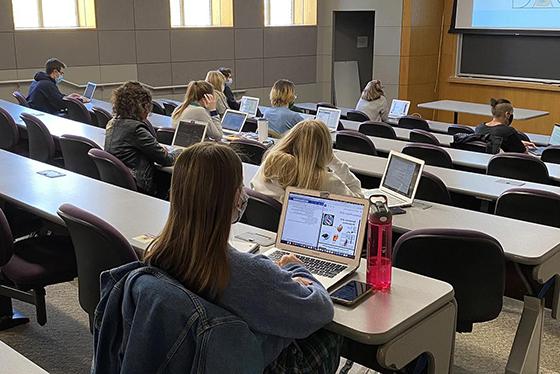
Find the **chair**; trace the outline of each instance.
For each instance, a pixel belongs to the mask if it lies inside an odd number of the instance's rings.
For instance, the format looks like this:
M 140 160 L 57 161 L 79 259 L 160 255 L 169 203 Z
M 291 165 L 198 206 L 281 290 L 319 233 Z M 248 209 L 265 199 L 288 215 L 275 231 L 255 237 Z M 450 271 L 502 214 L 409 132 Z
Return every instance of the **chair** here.
M 429 125 L 427 121 L 419 117 L 413 116 L 405 116 L 400 118 L 398 122 L 398 126 L 403 128 L 410 129 L 419 129 L 421 130 L 430 131 Z
M 249 198 L 245 212 L 240 222 L 266 230 L 276 232 L 278 228 L 280 218 L 283 205 L 276 200 L 268 196 L 248 188 L 244 188 Z
M 495 239 L 481 232 L 466 230 L 440 229 L 422 229 L 408 232 L 401 237 L 395 245 L 393 258 L 395 267 L 440 280 L 451 284 L 455 292 L 455 298 L 458 304 L 457 325 L 457 332 L 470 332 L 474 323 L 489 321 L 497 317 L 501 311 L 505 286 L 505 260 L 503 250 L 499 242 Z
M 8 151 L 14 151 L 19 141 L 19 131 L 12 116 L 4 109 L 0 107 L 0 149 Z
M 553 163 L 560 164 L 560 146 L 548 146 L 543 152 L 541 156 L 541 161 Z
M 138 191 L 134 177 L 128 167 L 117 158 L 111 154 L 101 149 L 91 149 L 88 153 L 95 163 L 102 181 L 124 188 L 134 191 Z
M 548 170 L 545 164 L 538 158 L 527 154 L 513 153 L 504 153 L 493 156 L 490 160 L 487 167 L 487 174 L 502 177 L 537 183 L 545 184 L 549 184 L 550 180 Z
M 459 133 L 472 134 L 474 133 L 474 130 L 471 128 L 466 126 L 454 125 L 453 126 L 449 126 L 448 131 L 447 131 L 449 135 L 454 135 Z
M 231 148 L 237 153 L 243 162 L 245 162 L 256 165 L 260 165 L 262 161 L 263 157 L 267 150 L 266 146 L 259 142 L 247 139 L 240 139 L 242 138 L 231 141 L 230 144 Z
M 165 100 L 162 100 L 161 104 L 163 105 L 164 111 L 166 116 L 171 116 L 173 112 L 178 105 L 176 103 Z
M 94 179 L 100 179 L 99 173 L 96 165 L 88 154 L 89 150 L 94 149 L 101 149 L 97 144 L 88 138 L 72 135 L 62 135 L 59 140 L 60 146 L 64 160 L 65 168 L 66 169 Z
M 71 237 L 75 252 L 79 285 L 78 293 L 80 305 L 90 318 L 90 329 L 93 325 L 92 323 L 95 310 L 100 298 L 100 291 L 99 280 L 101 272 L 138 260 L 137 256 L 130 244 L 114 227 L 92 214 L 70 204 L 64 204 L 58 208 L 58 215 L 63 219 Z
M 54 236 L 45 236 L 29 238 L 14 242 L 8 222 L 4 214 L 0 209 L 0 331 L 29 322 L 27 318 L 14 317 L 11 299 L 15 299 L 35 305 L 38 325 L 46 325 L 47 319 L 45 304 L 45 290 L 46 286 L 73 280 L 77 276 L 74 252 L 69 238 Z
M 156 114 L 162 115 L 166 115 L 165 109 L 164 108 L 160 103 L 156 101 L 152 101 L 152 112 Z
M 424 130 L 415 129 L 410 131 L 410 136 L 409 134 L 410 141 L 417 143 L 431 144 L 433 145 L 440 146 L 440 142 L 439 141 L 433 134 L 429 132 Z
M 342 130 L 336 133 L 336 149 L 341 150 L 358 153 L 374 156 L 377 156 L 377 152 L 375 146 L 371 140 L 365 135 L 357 131 L 351 130 Z
M 534 223 L 556 227 L 560 227 L 560 195 L 547 191 L 524 188 L 513 188 L 503 193 L 496 202 L 495 213 L 497 215 Z
M 95 117 L 96 126 L 102 128 L 106 128 L 107 124 L 111 119 L 112 117 L 111 113 L 108 112 L 102 108 L 96 107 L 92 107 L 92 111 Z
M 465 150 L 474 152 L 483 153 L 489 153 L 488 146 L 485 142 L 481 141 L 470 141 L 472 142 L 462 143 L 451 143 L 451 147 L 457 149 Z
M 348 110 L 346 116 L 347 120 L 359 122 L 365 122 L 370 121 L 370 119 L 368 115 L 363 112 L 356 110 Z
M 419 182 L 418 187 L 415 198 L 418 199 L 446 205 L 452 205 L 452 201 L 451 196 L 446 186 L 442 180 L 438 177 L 430 173 L 423 171 L 422 175 Z
M 167 145 L 172 145 L 173 140 L 175 133 L 175 129 L 173 128 L 161 128 L 156 130 L 156 137 L 159 143 Z
M 29 157 L 40 162 L 49 163 L 54 165 L 63 167 L 63 159 L 56 157 L 55 145 L 54 140 L 50 132 L 43 122 L 36 117 L 27 113 L 23 113 L 20 115 L 24 122 L 25 122 L 28 136 L 29 148 Z
M 19 105 L 30 108 L 30 106 L 25 96 L 18 91 L 14 91 L 12 94 L 13 97 L 18 101 Z
M 317 111 L 320 107 L 324 107 L 334 109 L 339 109 L 336 106 L 330 103 L 326 102 L 320 102 L 316 104 L 316 109 Z
M 359 132 L 369 136 L 379 137 L 389 139 L 397 139 L 397 137 L 394 129 L 391 125 L 381 122 L 367 121 L 360 124 L 359 128 Z
M 407 145 L 403 148 L 402 153 L 424 160 L 427 165 L 442 167 L 453 169 L 453 162 L 450 155 L 442 148 L 434 145 L 428 144 L 424 144 L 416 143 Z
M 68 112 L 67 117 L 72 120 L 83 123 L 92 125 L 93 123 L 90 113 L 85 106 L 81 101 L 74 98 L 68 97 L 64 97 L 63 100 L 65 101 Z

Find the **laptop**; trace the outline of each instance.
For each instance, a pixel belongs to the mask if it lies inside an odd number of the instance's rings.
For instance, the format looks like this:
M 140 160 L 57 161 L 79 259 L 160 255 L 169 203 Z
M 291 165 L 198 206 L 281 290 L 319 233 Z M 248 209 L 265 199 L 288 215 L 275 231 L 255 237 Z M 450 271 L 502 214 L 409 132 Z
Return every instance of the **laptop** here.
M 93 99 L 94 93 L 96 89 L 96 84 L 92 82 L 88 82 L 84 91 L 83 97 L 84 97 L 90 100 Z
M 549 146 L 558 146 L 560 145 L 560 124 L 555 124 L 551 133 L 549 141 Z M 541 156 L 543 152 L 548 146 L 539 146 L 535 148 L 530 148 L 529 147 L 528 152 L 536 156 Z
M 258 108 L 260 100 L 259 98 L 244 96 L 241 99 L 239 112 L 240 111 L 246 113 L 250 117 L 256 117 L 258 112 Z
M 369 202 L 364 199 L 346 196 L 333 195 L 326 192 L 303 190 L 290 187 L 286 190 L 275 246 L 263 254 L 274 260 L 278 260 L 285 254 L 293 253 L 303 262 L 305 266 L 326 289 L 331 289 L 342 280 L 355 272 L 359 265 L 366 227 Z
M 321 121 L 326 124 L 331 132 L 336 132 L 338 127 L 341 115 L 341 110 L 324 107 L 318 107 L 315 119 Z
M 241 133 L 244 124 L 245 124 L 248 114 L 240 111 L 235 111 L 230 109 L 225 112 L 222 119 L 221 125 L 224 133 L 229 134 L 237 134 Z
M 411 102 L 409 101 L 394 99 L 392 102 L 388 116 L 388 120 L 394 122 L 407 115 L 408 115 L 409 110 Z
M 367 197 L 377 194 L 386 195 L 389 208 L 396 207 L 404 207 L 411 206 L 414 200 L 425 162 L 421 160 L 392 150 L 389 155 L 385 170 L 382 178 L 380 188 L 366 191 Z
M 172 148 L 187 148 L 193 145 L 204 141 L 206 134 L 207 128 L 207 124 L 205 123 L 194 121 L 180 121 L 176 129 L 172 143 Z

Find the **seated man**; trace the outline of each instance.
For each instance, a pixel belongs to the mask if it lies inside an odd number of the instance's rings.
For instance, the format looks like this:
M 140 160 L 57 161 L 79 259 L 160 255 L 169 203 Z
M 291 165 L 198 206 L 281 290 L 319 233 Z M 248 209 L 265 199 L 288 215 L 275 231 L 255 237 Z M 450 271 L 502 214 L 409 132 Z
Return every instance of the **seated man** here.
M 61 93 L 57 85 L 64 79 L 64 70 L 67 66 L 62 62 L 54 57 L 46 61 L 45 72 L 42 71 L 35 74 L 34 79 L 29 89 L 29 93 L 27 99 L 31 108 L 52 114 L 56 114 L 66 109 L 66 105 L 63 99 L 65 95 Z M 67 96 L 87 103 L 89 100 L 76 93 L 74 93 Z

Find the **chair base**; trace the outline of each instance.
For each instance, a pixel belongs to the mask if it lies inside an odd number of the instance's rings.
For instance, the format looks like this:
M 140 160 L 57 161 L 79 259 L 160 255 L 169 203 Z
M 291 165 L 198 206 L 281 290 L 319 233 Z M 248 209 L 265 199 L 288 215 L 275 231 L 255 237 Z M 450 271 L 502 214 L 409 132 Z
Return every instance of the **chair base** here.
M 14 310 L 12 316 L 0 316 L 0 331 L 4 331 L 15 327 L 18 326 L 26 324 L 30 322 L 30 319 L 26 317 Z

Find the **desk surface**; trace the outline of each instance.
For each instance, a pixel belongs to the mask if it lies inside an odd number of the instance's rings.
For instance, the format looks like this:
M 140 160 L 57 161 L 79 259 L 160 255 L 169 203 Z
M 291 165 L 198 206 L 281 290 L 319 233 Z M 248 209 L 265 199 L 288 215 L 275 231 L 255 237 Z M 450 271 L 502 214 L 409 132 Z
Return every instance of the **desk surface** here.
M 166 116 L 153 113 L 149 113 L 148 119 L 152 125 L 156 128 L 173 128 L 172 121 L 171 117 Z M 112 114 L 112 104 L 108 102 L 96 99 L 92 99 L 90 103 L 85 104 L 86 108 L 91 111 L 93 107 L 98 107 L 103 109 Z
M 6 344 L 0 340 L 0 366 L 1 364 L 0 372 L 4 373 L 15 374 L 48 374 L 48 372 L 43 369 L 16 351 Z
M 438 101 L 418 104 L 419 108 L 438 110 L 479 115 L 491 117 L 492 116 L 490 104 L 485 104 L 447 100 L 440 100 Z M 514 108 L 515 120 L 526 120 L 540 117 L 547 116 L 550 112 L 528 109 Z

